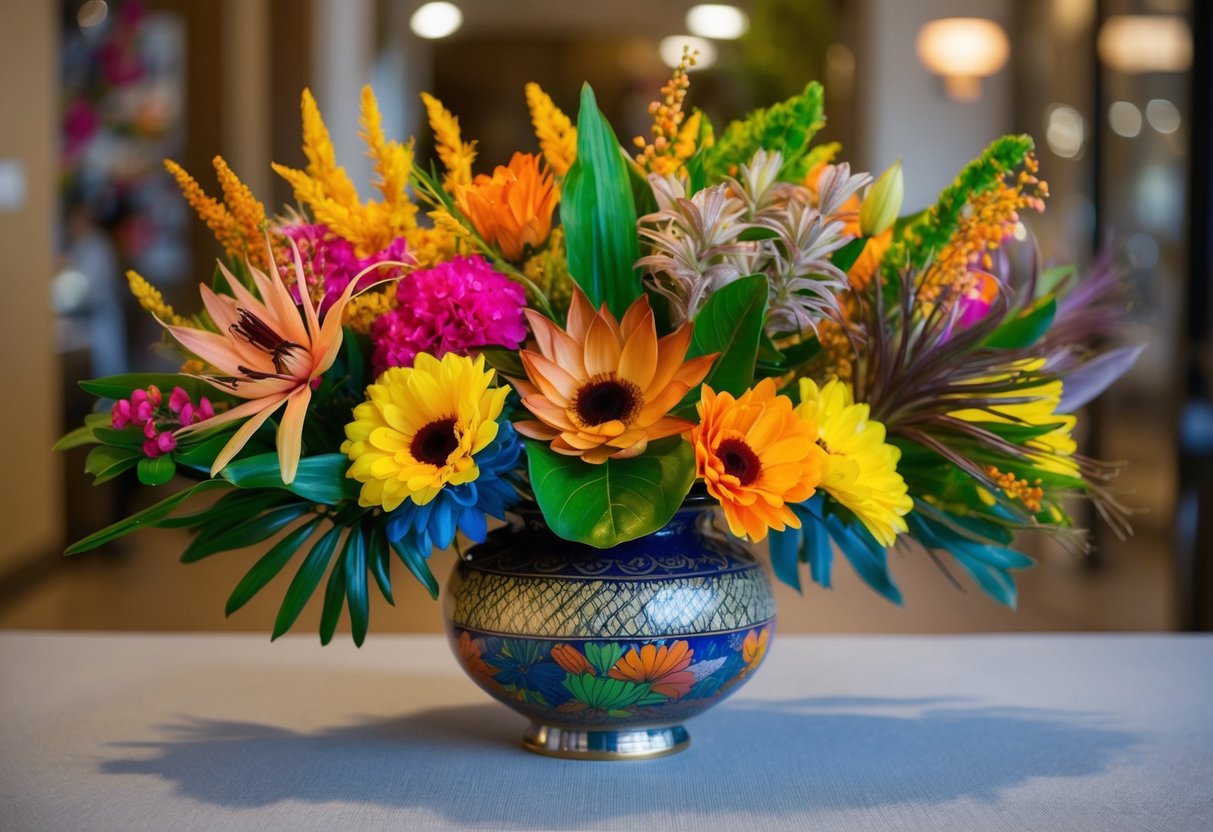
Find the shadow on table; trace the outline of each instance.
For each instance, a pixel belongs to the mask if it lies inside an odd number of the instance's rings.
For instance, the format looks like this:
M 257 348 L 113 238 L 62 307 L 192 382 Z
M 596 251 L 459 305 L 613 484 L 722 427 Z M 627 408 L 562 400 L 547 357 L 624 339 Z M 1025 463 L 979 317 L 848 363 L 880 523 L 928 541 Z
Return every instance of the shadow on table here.
M 987 801 L 1034 778 L 1072 778 L 1096 775 L 1125 760 L 1137 742 L 1135 736 L 1103 725 L 1098 714 L 984 706 L 962 698 L 903 699 L 834 697 L 788 701 L 737 701 L 691 722 L 692 750 L 668 759 L 627 764 L 566 762 L 534 756 L 517 747 L 523 723 L 496 704 L 434 709 L 392 721 L 379 719 L 307 734 L 260 724 L 193 720 L 166 727 L 163 741 L 122 744 L 140 750 L 134 756 L 102 763 L 105 773 L 154 775 L 175 784 L 181 795 L 227 807 L 259 807 L 283 801 L 360 804 L 428 810 L 448 822 L 507 826 L 575 828 L 651 811 L 670 816 L 737 812 L 777 815 L 823 812 L 893 804 L 930 804 L 965 798 Z

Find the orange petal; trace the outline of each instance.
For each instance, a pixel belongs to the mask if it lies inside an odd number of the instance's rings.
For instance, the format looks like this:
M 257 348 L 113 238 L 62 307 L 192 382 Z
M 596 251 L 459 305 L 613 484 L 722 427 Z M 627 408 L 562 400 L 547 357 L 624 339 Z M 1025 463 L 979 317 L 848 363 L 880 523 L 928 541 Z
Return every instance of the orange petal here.
M 591 323 L 584 342 L 584 364 L 587 375 L 592 376 L 600 374 L 614 373 L 618 370 L 621 352 L 620 343 L 606 317 L 599 314 Z
M 555 363 L 540 355 L 525 350 L 520 353 L 520 357 L 527 371 L 529 377 L 553 403 L 565 408 L 577 392 L 578 384 L 577 380 Z
M 246 421 L 237 431 L 216 457 L 211 468 L 211 476 L 218 474 L 243 448 L 249 439 L 280 406 L 285 401 L 285 397 L 269 403 Z
M 549 426 L 539 421 L 529 420 L 518 421 L 513 423 L 515 430 L 519 433 L 527 437 L 545 441 L 549 441 L 555 438 L 559 433 Z
M 575 342 L 584 342 L 592 321 L 596 318 L 595 312 L 584 293 L 575 285 L 566 322 L 566 332 Z
M 646 315 L 642 316 L 641 324 L 627 336 L 620 357 L 618 371 L 619 375 L 635 384 L 643 391 L 647 391 L 657 368 L 658 348 L 651 311 L 647 311 Z
M 281 477 L 284 484 L 292 483 L 296 474 L 302 450 L 302 433 L 307 407 L 311 397 L 310 385 L 304 384 L 299 387 L 296 392 L 289 396 L 283 416 L 279 423 L 276 438 L 276 446 L 279 457 Z

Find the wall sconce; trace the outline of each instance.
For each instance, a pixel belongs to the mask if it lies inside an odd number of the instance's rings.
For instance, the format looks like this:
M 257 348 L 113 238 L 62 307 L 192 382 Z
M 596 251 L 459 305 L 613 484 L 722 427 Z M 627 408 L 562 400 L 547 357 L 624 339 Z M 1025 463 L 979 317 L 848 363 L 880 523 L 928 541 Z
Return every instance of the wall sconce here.
M 946 91 L 954 100 L 971 101 L 980 98 L 982 79 L 998 72 L 1007 62 L 1010 52 L 1010 45 L 1006 33 L 999 24 L 991 20 L 979 18 L 946 18 L 929 21 L 922 26 L 917 35 L 916 48 L 919 59 L 928 70 L 941 77 Z
M 1191 31 L 1186 21 L 1181 17 L 1165 15 L 1119 15 L 1108 18 L 1101 28 L 1097 43 L 1098 54 L 1103 63 L 1111 70 L 1128 74 L 1155 72 L 1185 72 L 1191 65 L 1193 48 Z

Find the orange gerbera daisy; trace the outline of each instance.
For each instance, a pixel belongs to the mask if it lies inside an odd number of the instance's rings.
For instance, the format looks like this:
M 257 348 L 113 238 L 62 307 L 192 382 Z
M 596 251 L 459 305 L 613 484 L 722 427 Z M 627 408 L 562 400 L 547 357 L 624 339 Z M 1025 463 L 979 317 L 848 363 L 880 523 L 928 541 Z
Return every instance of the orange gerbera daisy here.
M 680 434 L 693 427 L 693 422 L 668 415 L 669 410 L 705 378 L 716 354 L 683 361 L 693 333 L 689 323 L 658 340 L 652 311 L 645 295 L 634 301 L 620 323 L 604 304 L 596 313 L 584 294 L 575 289 L 568 317 L 567 332 L 533 310 L 526 310 L 539 352 L 523 349 L 520 355 L 529 380 L 513 379 L 525 406 L 538 420 L 520 421 L 514 426 L 523 435 L 551 443 L 552 450 L 599 465 L 609 458 L 629 458 L 643 453 L 649 441 Z
M 801 522 L 786 504 L 801 502 L 811 497 L 821 478 L 826 455 L 817 444 L 817 424 L 798 418 L 788 397 L 777 395 L 774 380 L 765 379 L 736 399 L 727 392 L 716 393 L 705 384 L 698 407 L 701 423 L 691 431 L 691 441 L 695 449 L 697 476 L 703 479 L 710 494 L 720 502 L 732 534 L 756 541 L 764 540 L 769 529 L 799 528 Z
M 695 673 L 687 669 L 694 655 L 687 641 L 679 640 L 668 646 L 643 645 L 639 651 L 634 648 L 618 660 L 608 673 L 609 678 L 638 683 L 649 683 L 653 692 L 675 699 L 680 698 L 688 693 L 696 681 Z
M 586 673 L 597 675 L 595 670 L 581 651 L 569 644 L 562 643 L 554 645 L 551 651 L 551 657 L 560 667 L 570 674 L 579 675 Z
M 455 186 L 455 199 L 459 210 L 488 243 L 496 244 L 506 259 L 515 262 L 523 260 L 526 245 L 536 250 L 547 238 L 551 230 L 553 210 L 559 199 L 552 173 L 540 170 L 540 158 L 532 154 L 515 153 L 508 166 L 497 166 L 491 177 L 483 174 L 476 176 L 472 184 Z

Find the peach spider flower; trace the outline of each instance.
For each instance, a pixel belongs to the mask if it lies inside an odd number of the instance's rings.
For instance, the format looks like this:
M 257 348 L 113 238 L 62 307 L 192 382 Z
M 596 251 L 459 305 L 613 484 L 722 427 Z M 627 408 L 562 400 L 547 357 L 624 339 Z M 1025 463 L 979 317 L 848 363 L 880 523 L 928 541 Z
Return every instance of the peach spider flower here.
M 538 419 L 515 423 L 516 430 L 525 436 L 549 442 L 553 452 L 580 457 L 590 464 L 601 464 L 609 458 L 629 458 L 643 453 L 649 441 L 683 433 L 694 426 L 690 421 L 668 415 L 671 408 L 704 379 L 717 355 L 713 354 L 683 361 L 693 333 L 689 323 L 658 340 L 654 318 L 646 295 L 635 300 L 620 323 L 604 304 L 596 313 L 582 291 L 575 289 L 565 331 L 534 310 L 525 310 L 539 351 L 524 349 L 519 353 L 529 380 L 512 379 L 525 407 Z
M 539 157 L 531 154 L 515 153 L 508 166 L 497 166 L 492 176 L 477 175 L 471 184 L 455 186 L 455 197 L 458 208 L 485 241 L 498 246 L 506 259 L 515 262 L 522 260 L 527 246 L 538 249 L 550 235 L 553 211 L 559 199 L 552 174 L 541 170 Z
M 220 268 L 234 296 L 219 295 L 204 284 L 200 286 L 203 304 L 219 332 L 161 323 L 184 348 L 219 372 L 215 375 L 202 375 L 201 379 L 246 401 L 210 418 L 179 429 L 178 434 L 207 429 L 242 419 L 246 420 L 217 455 L 210 470 L 213 477 L 233 459 L 267 419 L 286 405 L 275 436 L 282 480 L 287 485 L 294 481 L 301 454 L 303 423 L 312 393 L 312 384 L 334 363 L 342 342 L 341 315 L 364 274 L 384 264 L 373 265 L 352 279 L 321 320 L 307 292 L 301 292 L 302 317 L 277 268 L 271 268 L 268 275 L 250 264 L 249 270 L 260 298 L 256 297 L 220 262 Z M 291 240 L 297 284 L 306 285 L 299 250 Z

